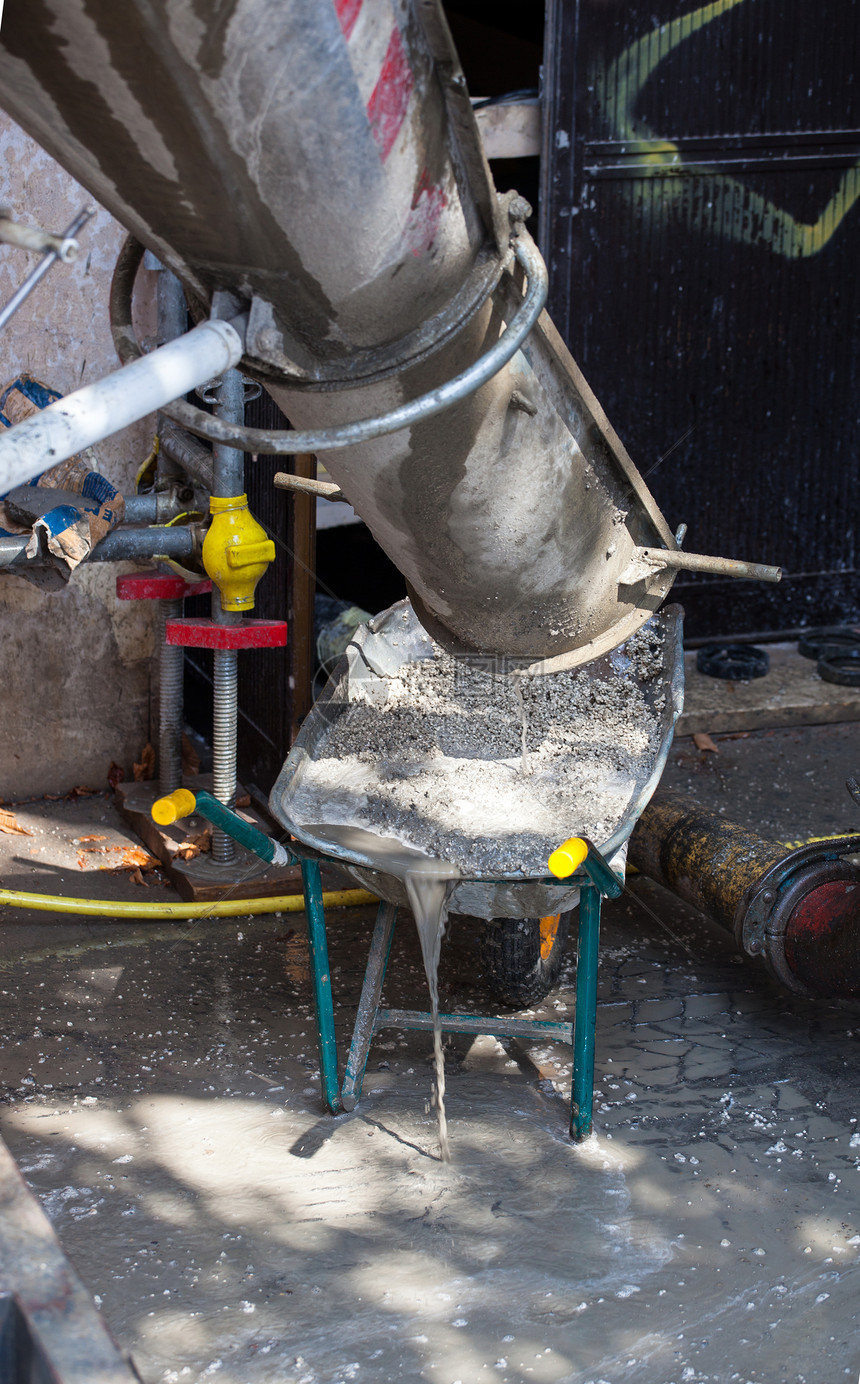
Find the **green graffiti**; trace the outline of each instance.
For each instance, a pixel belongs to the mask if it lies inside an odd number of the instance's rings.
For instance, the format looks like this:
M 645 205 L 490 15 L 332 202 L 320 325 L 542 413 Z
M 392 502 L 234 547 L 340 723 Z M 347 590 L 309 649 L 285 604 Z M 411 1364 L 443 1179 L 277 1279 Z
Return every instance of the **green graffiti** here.
M 813 257 L 827 245 L 860 196 L 860 160 L 845 171 L 835 192 L 814 224 L 805 223 L 732 176 L 684 162 L 678 146 L 635 119 L 635 109 L 642 90 L 659 66 L 678 46 L 746 0 L 715 0 L 652 30 L 629 46 L 606 70 L 595 73 L 595 92 L 608 124 L 611 139 L 625 146 L 631 159 L 641 167 L 643 177 L 658 176 L 666 180 L 659 199 L 648 199 L 643 208 L 666 219 L 677 213 L 691 229 L 702 230 L 742 244 L 768 246 L 773 253 L 792 260 Z M 694 205 L 689 176 L 673 177 L 673 173 L 711 178 L 713 193 L 708 203 Z

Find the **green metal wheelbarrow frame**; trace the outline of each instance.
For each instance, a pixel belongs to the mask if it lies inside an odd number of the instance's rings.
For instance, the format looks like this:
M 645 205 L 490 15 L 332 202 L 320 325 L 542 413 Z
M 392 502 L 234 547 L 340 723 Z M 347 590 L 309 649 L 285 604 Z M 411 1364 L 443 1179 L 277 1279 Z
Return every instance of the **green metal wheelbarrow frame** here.
M 373 861 L 315 838 L 312 823 L 329 820 L 314 794 L 303 798 L 305 776 L 330 727 L 348 708 L 350 678 L 371 688 L 415 658 L 426 657 L 429 637 L 406 601 L 397 603 L 358 631 L 303 726 L 270 794 L 270 809 L 280 825 L 296 839 L 290 849 L 303 861 L 304 885 L 318 1021 L 321 1073 L 326 1104 L 332 1112 L 354 1108 L 359 1097 L 373 1034 L 386 1027 L 430 1029 L 430 1014 L 381 1008 L 382 990 L 402 891 L 387 889 Z M 514 887 L 522 885 L 580 888 L 576 1009 L 573 1025 L 520 1018 L 441 1014 L 440 1019 L 444 1031 L 565 1041 L 574 1047 L 570 1134 L 579 1141 L 591 1131 L 598 948 L 602 898 L 619 896 L 625 886 L 607 864 L 623 846 L 660 780 L 683 703 L 684 668 L 681 608 L 670 606 L 652 617 L 651 626 L 664 645 L 658 679 L 637 672 L 644 694 L 646 681 L 660 734 L 648 770 L 637 781 L 623 817 L 601 851 L 588 842 L 588 853 L 577 871 L 566 878 L 457 879 L 452 895 L 453 912 L 483 917 L 527 917 L 554 912 L 552 905 L 510 911 Z M 363 886 L 383 898 L 373 935 L 342 1088 L 339 1083 L 324 917 L 317 860 L 343 867 Z M 596 676 L 629 676 L 627 665 L 614 665 L 612 653 L 587 665 Z M 486 896 L 496 888 L 509 895 L 502 908 Z M 466 899 L 475 886 L 491 886 L 478 903 Z
M 342 1085 L 340 1079 L 321 869 L 322 863 L 343 866 L 343 858 L 329 857 L 315 849 L 293 841 L 288 850 L 207 793 L 180 790 L 154 806 L 178 802 L 181 816 L 194 811 L 233 837 L 240 844 L 272 864 L 300 861 L 308 930 L 310 966 L 316 1014 L 322 1095 L 332 1115 L 353 1110 L 358 1103 L 372 1039 L 383 1028 L 432 1030 L 433 1022 L 430 1012 L 381 1008 L 381 1000 L 399 906 L 380 901 Z M 625 882 L 610 867 L 605 856 L 586 837 L 582 839 L 588 850 L 577 871 L 565 879 L 548 876 L 536 882 L 552 887 L 569 889 L 579 883 L 576 997 L 573 1024 L 517 1018 L 458 1014 L 440 1014 L 442 1031 L 555 1040 L 573 1044 L 570 1132 L 575 1141 L 583 1140 L 592 1130 L 598 952 L 602 899 L 619 897 Z M 479 883 L 511 883 L 482 879 Z
M 339 1084 L 339 1068 L 325 916 L 320 869 L 320 857 L 303 858 L 301 864 L 316 1015 L 322 1090 L 325 1102 L 332 1115 L 353 1110 L 359 1101 L 372 1038 L 383 1028 L 432 1030 L 433 1022 L 430 1012 L 381 1008 L 382 991 L 392 945 L 398 910 L 397 904 L 381 901 L 373 933 L 343 1081 Z M 555 1040 L 573 1044 L 570 1137 L 579 1142 L 592 1131 L 598 955 L 602 899 L 619 897 L 625 884 L 610 868 L 604 856 L 587 840 L 588 854 L 575 875 L 562 881 L 549 876 L 539 882 L 552 886 L 569 888 L 573 882 L 580 882 L 575 1013 L 572 1024 L 518 1018 L 444 1013 L 439 1015 L 442 1031 Z

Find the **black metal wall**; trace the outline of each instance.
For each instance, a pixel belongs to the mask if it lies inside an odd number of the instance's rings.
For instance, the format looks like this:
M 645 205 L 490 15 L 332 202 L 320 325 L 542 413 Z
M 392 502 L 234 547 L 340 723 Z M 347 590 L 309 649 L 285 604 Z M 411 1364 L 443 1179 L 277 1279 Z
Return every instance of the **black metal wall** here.
M 860 7 L 851 0 L 721 0 L 699 9 L 674 0 L 549 0 L 545 53 L 546 118 L 540 239 L 550 267 L 550 311 L 671 524 L 688 523 L 688 549 L 781 564 L 789 573 L 778 588 L 682 577 L 673 590 L 686 606 L 688 636 L 782 630 L 805 624 L 860 617 L 856 563 L 860 389 L 860 279 L 855 268 L 860 242 Z

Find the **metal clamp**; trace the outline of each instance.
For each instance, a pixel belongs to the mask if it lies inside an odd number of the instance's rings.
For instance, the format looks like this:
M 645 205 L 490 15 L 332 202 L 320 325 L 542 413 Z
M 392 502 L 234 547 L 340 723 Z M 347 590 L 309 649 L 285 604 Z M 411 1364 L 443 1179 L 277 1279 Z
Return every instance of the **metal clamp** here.
M 196 617 L 185 617 L 169 620 L 165 627 L 166 644 L 220 651 L 285 647 L 287 642 L 287 623 L 282 621 L 263 619 L 243 619 L 240 623 L 228 625 L 215 624 L 211 619 Z
M 53 234 L 42 229 L 14 221 L 7 215 L 0 214 L 0 241 L 22 249 L 40 253 L 53 252 L 55 256 L 65 263 L 72 263 L 77 256 L 79 249 L 79 243 L 67 233 L 60 235 Z
M 177 574 L 169 574 L 154 572 L 146 572 L 121 575 L 116 578 L 116 595 L 119 600 L 148 600 L 153 599 L 180 600 L 187 596 L 201 595 L 211 593 L 211 582 L 207 580 L 192 582 Z
M 751 957 L 761 957 L 770 973 L 781 983 L 794 992 L 807 995 L 813 993 L 789 966 L 785 956 L 786 930 L 797 905 L 814 889 L 828 882 L 847 878 L 843 857 L 860 851 L 860 835 L 848 835 L 840 838 L 812 843 L 793 851 L 768 869 L 740 901 L 734 917 L 734 934 L 739 949 Z
M 441 386 L 385 414 L 323 430 L 304 432 L 251 428 L 222 421 L 179 399 L 161 411 L 194 435 L 222 444 L 251 453 L 289 455 L 338 449 L 374 439 L 431 418 L 481 388 L 511 359 L 536 323 L 546 301 L 548 289 L 547 268 L 535 244 L 524 227 L 518 226 L 513 242 L 513 255 L 525 273 L 527 288 L 522 302 L 497 340 L 472 366 Z M 118 264 L 112 291 L 112 324 L 116 346 L 124 364 L 142 353 L 132 333 L 124 297 L 134 261 L 132 257 Z
M 0 328 L 4 327 L 9 320 L 52 266 L 58 259 L 67 262 L 74 258 L 75 251 L 69 253 L 69 247 L 78 245 L 74 238 L 95 212 L 92 207 L 84 207 L 69 225 L 60 237 L 52 238 L 57 244 L 48 244 L 44 249 L 43 257 L 33 270 L 23 281 L 12 297 L 0 311 Z
M 198 387 L 195 392 L 203 402 L 213 405 L 219 403 L 219 391 L 223 382 L 223 377 L 217 377 Z M 243 378 L 244 392 L 243 402 L 246 404 L 259 398 L 262 392 L 262 386 L 257 382 Z

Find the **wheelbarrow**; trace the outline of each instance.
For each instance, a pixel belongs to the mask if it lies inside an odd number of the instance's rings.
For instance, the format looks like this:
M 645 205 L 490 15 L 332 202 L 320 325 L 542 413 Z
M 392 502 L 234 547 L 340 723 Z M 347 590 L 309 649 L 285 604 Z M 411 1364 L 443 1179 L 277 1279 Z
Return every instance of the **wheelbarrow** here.
M 510 1016 L 440 1015 L 443 1031 L 560 1039 L 574 1044 L 574 1065 L 571 1132 L 580 1139 L 591 1127 L 597 956 L 601 899 L 622 892 L 627 839 L 661 777 L 683 702 L 682 611 L 674 605 L 653 616 L 648 624 L 660 638 L 660 669 L 639 683 L 659 722 L 655 749 L 636 780 L 626 786 L 612 831 L 598 844 L 588 843 L 588 853 L 567 880 L 549 873 L 529 878 L 520 873 L 456 879 L 451 885 L 446 907 L 455 924 L 480 927 L 485 974 L 498 999 L 524 1007 L 543 997 L 558 978 L 568 927 L 578 906 L 578 963 L 576 1016 L 573 1026 Z M 309 926 L 324 935 L 324 921 L 312 922 L 311 913 L 322 915 L 318 876 L 321 859 L 339 866 L 382 901 L 372 940 L 353 1036 L 342 1085 L 333 1084 L 334 1056 L 322 1063 L 331 1083 L 325 1093 L 329 1108 L 352 1108 L 359 1098 L 372 1035 L 385 1027 L 427 1029 L 433 1026 L 430 1014 L 382 1008 L 382 990 L 398 910 L 408 903 L 402 880 L 380 869 L 371 852 L 338 844 L 320 823 L 350 822 L 359 806 L 348 783 L 338 795 L 316 784 L 314 770 L 332 726 L 350 707 L 350 688 L 358 682 L 365 700 L 409 662 L 433 656 L 433 646 L 407 601 L 401 601 L 359 629 L 306 721 L 270 795 L 270 811 L 294 839 L 293 849 L 303 856 Z M 622 647 L 585 667 L 594 678 L 637 676 Z M 559 821 L 556 843 L 579 832 L 577 822 Z
M 324 1102 L 332 1115 L 352 1111 L 358 1103 L 372 1038 L 384 1028 L 433 1030 L 433 1015 L 428 1012 L 382 1008 L 381 999 L 399 905 L 382 897 L 378 910 L 343 1080 L 340 1076 L 321 872 L 322 864 L 349 865 L 343 854 L 328 856 L 299 841 L 292 842 L 288 850 L 204 791 L 180 789 L 153 803 L 153 818 L 164 826 L 195 812 L 273 865 L 300 862 L 308 930 L 310 970 L 315 1004 L 321 1084 Z M 562 844 L 574 852 L 575 868 L 564 878 L 549 876 L 530 883 L 531 887 L 578 896 L 578 934 L 576 1000 L 573 1025 L 514 1016 L 492 1017 L 469 1014 L 439 1014 L 441 1031 L 560 1041 L 573 1045 L 570 1134 L 577 1142 L 591 1133 L 592 1119 L 599 925 L 602 897 L 618 897 L 624 889 L 623 864 L 619 874 L 589 840 L 576 838 Z M 509 881 L 472 880 L 463 884 L 507 888 Z
M 369 683 L 390 676 L 416 655 L 428 657 L 425 633 L 402 601 L 358 631 L 304 725 L 272 791 L 269 808 L 292 838 L 286 850 L 204 793 L 196 796 L 196 810 L 270 861 L 281 862 L 291 857 L 301 862 L 317 1022 L 322 1094 L 332 1114 L 353 1109 L 358 1101 L 373 1035 L 385 1028 L 431 1030 L 434 1020 L 429 1012 L 384 1008 L 382 992 L 399 908 L 408 905 L 404 881 L 380 869 L 370 853 L 333 842 L 325 828 L 326 808 L 313 787 L 313 766 L 333 722 L 347 710 L 350 678 Z M 660 780 L 683 703 L 682 611 L 670 606 L 651 618 L 662 644 L 661 666 L 646 689 L 660 720 L 654 752 L 620 808 L 612 832 L 597 845 L 584 838 L 570 873 L 564 879 L 549 871 L 531 878 L 516 872 L 505 876 L 457 878 L 451 885 L 446 909 L 457 925 L 479 926 L 489 938 L 519 933 L 534 942 L 550 941 L 542 978 L 558 973 L 569 920 L 577 913 L 577 970 L 575 1016 L 572 1025 L 523 1017 L 441 1013 L 442 1031 L 569 1042 L 573 1046 L 570 1133 L 578 1141 L 591 1131 L 599 930 L 602 899 L 622 893 L 627 839 Z M 326 863 L 339 867 L 380 900 L 343 1080 L 340 1076 L 320 868 Z M 496 975 L 500 990 L 534 978 L 516 971 L 516 962 L 530 951 L 497 945 L 494 953 L 513 957 L 513 968 Z M 623 648 L 587 666 L 597 676 L 623 671 Z M 576 834 L 577 823 L 559 821 L 557 842 Z M 343 803 L 329 804 L 335 820 L 343 820 Z

